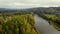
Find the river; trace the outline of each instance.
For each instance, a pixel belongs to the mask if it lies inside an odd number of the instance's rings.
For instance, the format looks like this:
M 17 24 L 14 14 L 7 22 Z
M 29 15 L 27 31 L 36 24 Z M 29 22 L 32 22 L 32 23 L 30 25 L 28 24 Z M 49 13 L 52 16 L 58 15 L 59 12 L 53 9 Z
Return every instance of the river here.
M 34 19 L 35 17 L 35 25 L 37 29 L 40 33 L 41 34 L 60 34 L 60 31 L 58 31 L 52 26 L 48 23 L 48 21 L 42 18 L 35 14 Z

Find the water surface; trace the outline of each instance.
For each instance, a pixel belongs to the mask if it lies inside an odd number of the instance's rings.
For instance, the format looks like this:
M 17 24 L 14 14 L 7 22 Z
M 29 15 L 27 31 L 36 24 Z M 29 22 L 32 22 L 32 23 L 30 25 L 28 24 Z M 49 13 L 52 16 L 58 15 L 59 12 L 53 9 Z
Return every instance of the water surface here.
M 48 23 L 49 22 L 35 14 L 35 25 L 38 31 L 42 34 L 60 34 L 60 31 L 58 31 L 52 26 Z

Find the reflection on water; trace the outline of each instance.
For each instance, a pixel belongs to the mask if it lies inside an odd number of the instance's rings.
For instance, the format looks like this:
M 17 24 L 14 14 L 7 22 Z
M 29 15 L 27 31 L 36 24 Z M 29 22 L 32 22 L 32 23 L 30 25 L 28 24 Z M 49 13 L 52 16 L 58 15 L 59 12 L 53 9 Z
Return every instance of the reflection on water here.
M 60 31 L 58 31 L 52 26 L 48 23 L 49 22 L 43 19 L 37 15 L 35 15 L 35 25 L 38 31 L 42 34 L 60 34 Z

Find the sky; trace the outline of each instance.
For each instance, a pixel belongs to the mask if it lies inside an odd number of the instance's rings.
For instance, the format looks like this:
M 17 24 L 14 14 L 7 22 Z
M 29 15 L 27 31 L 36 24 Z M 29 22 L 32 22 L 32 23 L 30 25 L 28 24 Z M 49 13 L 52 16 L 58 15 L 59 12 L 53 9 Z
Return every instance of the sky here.
M 0 8 L 26 8 L 39 7 L 55 7 L 60 6 L 60 0 L 0 0 Z

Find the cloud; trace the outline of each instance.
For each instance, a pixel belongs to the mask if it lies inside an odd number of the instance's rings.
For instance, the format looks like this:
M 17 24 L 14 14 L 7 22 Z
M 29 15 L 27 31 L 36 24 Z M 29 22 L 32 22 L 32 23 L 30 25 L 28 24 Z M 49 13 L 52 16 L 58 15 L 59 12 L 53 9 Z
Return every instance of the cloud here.
M 0 8 L 5 8 L 3 7 L 8 8 L 23 8 L 36 7 L 53 7 L 51 6 L 55 7 L 56 6 L 60 6 L 60 0 L 0 0 Z

